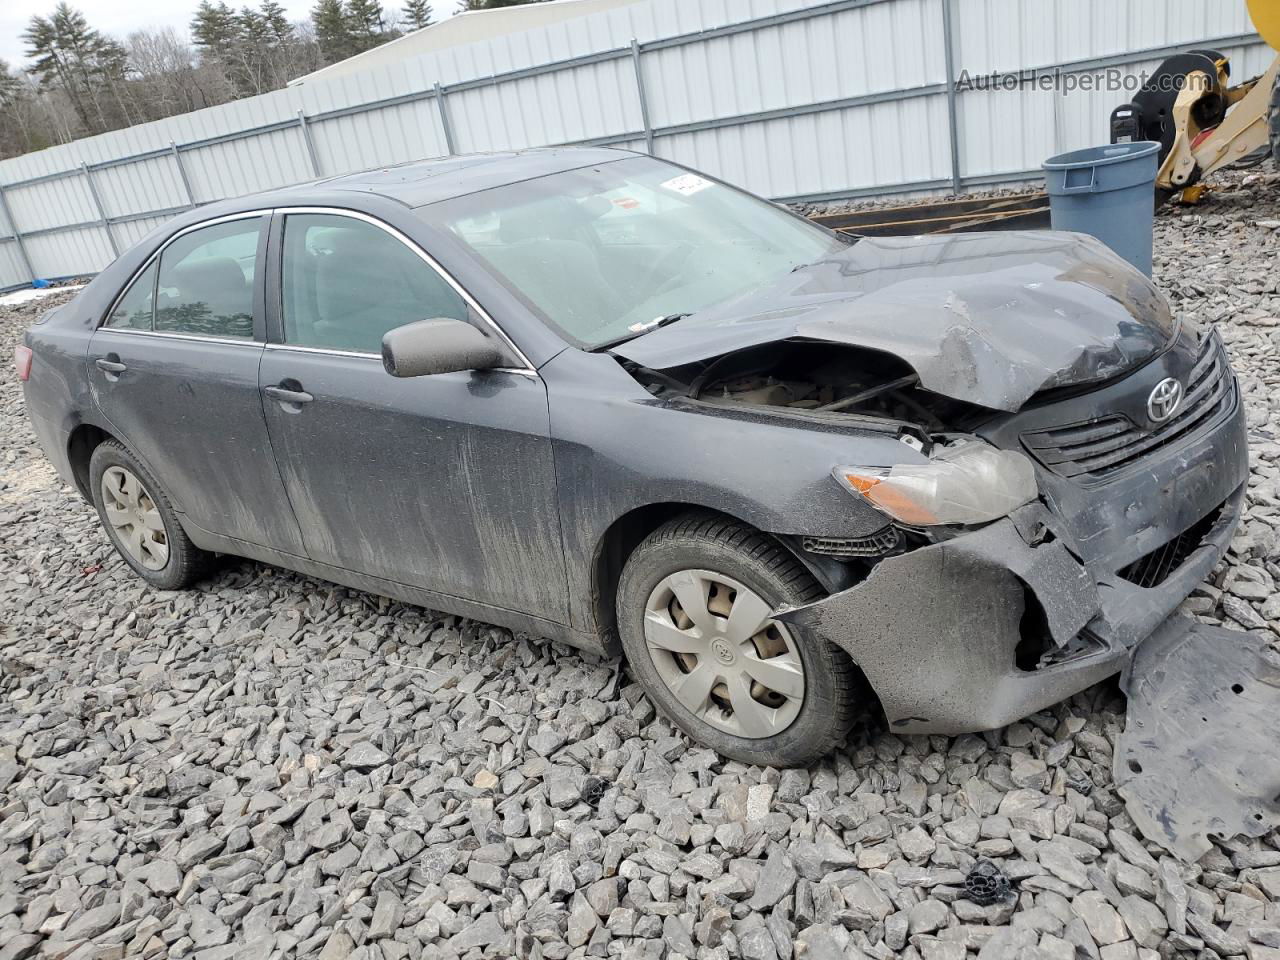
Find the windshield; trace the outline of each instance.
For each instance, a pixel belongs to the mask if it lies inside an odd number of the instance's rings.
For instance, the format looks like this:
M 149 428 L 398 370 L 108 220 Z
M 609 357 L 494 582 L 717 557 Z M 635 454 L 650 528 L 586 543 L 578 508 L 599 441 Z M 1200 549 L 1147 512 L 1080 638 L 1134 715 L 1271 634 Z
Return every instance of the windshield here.
M 761 199 L 653 159 L 638 157 L 516 183 L 443 202 L 417 212 L 453 233 L 552 326 L 577 345 L 591 349 L 646 332 L 664 318 L 687 314 L 744 294 L 844 246 L 837 237 Z

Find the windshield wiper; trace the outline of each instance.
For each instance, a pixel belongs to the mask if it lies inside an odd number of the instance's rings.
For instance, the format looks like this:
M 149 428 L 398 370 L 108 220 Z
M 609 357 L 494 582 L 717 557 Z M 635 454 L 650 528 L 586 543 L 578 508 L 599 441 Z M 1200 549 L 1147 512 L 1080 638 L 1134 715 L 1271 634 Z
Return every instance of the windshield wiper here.
M 692 315 L 687 313 L 676 313 L 665 315 L 647 323 L 633 325 L 629 328 L 633 334 L 643 334 L 664 327 Z
M 592 352 L 604 351 L 620 344 L 637 338 L 660 328 L 670 325 L 691 315 L 691 312 L 669 314 L 644 323 L 635 324 L 628 328 L 630 333 L 605 342 L 593 348 Z

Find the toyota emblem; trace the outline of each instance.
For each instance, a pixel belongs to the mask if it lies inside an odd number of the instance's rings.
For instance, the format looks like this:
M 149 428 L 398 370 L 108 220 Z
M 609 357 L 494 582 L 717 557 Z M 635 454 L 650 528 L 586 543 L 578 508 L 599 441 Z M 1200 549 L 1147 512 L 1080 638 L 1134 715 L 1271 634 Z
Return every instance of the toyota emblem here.
M 1169 419 L 1179 408 L 1183 395 L 1183 388 L 1181 383 L 1173 378 L 1166 378 L 1156 385 L 1149 396 L 1147 403 L 1147 412 L 1152 422 L 1161 423 Z

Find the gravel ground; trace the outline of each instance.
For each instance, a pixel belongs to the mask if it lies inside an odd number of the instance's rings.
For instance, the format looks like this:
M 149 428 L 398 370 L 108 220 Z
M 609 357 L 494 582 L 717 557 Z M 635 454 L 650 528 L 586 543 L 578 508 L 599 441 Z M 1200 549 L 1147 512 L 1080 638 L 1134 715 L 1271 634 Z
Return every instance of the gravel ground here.
M 1016 197 L 1044 190 L 1044 183 L 1042 179 L 1017 184 L 1004 188 L 955 195 L 943 191 L 915 194 L 901 194 L 884 198 L 867 197 L 855 199 L 793 204 L 789 205 L 793 210 L 807 217 L 859 212 L 888 207 L 902 207 L 943 202 L 949 200 L 960 199 Z
M 1110 783 L 1110 758 L 1125 706 L 1113 682 L 994 734 L 903 738 L 873 728 L 856 734 L 845 751 L 807 772 L 749 768 L 696 747 L 661 720 L 615 663 L 247 562 L 231 562 L 194 592 L 156 593 L 126 572 L 85 504 L 57 481 L 28 428 L 16 379 L 3 375 L 0 388 L 0 957 L 386 958 L 451 957 L 923 958 L 1220 957 L 1280 958 L 1280 836 L 1222 844 L 1196 865 L 1179 864 L 1139 839 Z M 1235 176 L 1196 211 L 1173 210 L 1158 221 L 1158 278 L 1182 314 L 1221 325 L 1241 377 L 1255 452 L 1250 514 L 1222 568 L 1187 604 L 1196 615 L 1274 636 L 1280 621 L 1277 560 L 1280 301 L 1275 245 L 1280 224 L 1280 175 Z M 1009 896 L 985 907 L 969 897 L 962 881 L 977 858 L 990 858 L 1013 883 Z M 4 357 L 33 316 L 65 294 L 0 311 Z

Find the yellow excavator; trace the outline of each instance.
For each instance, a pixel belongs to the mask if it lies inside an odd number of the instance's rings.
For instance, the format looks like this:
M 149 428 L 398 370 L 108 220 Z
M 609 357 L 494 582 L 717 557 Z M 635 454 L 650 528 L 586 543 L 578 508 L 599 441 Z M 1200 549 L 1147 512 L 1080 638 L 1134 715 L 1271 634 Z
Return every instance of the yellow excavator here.
M 1131 102 L 1116 108 L 1111 115 L 1111 143 L 1145 140 L 1161 142 L 1160 163 L 1156 181 L 1157 205 L 1180 193 L 1184 202 L 1195 202 L 1204 188 L 1202 178 L 1225 166 L 1264 160 L 1269 153 L 1280 166 L 1280 55 L 1263 75 L 1230 87 L 1230 63 L 1224 55 L 1214 50 L 1195 50 L 1168 58 L 1146 82 Z M 1259 34 L 1268 45 L 1280 52 L 1280 0 L 1248 0 L 1249 13 Z

